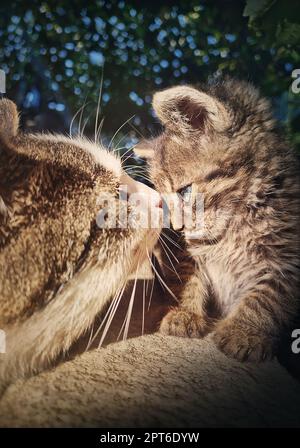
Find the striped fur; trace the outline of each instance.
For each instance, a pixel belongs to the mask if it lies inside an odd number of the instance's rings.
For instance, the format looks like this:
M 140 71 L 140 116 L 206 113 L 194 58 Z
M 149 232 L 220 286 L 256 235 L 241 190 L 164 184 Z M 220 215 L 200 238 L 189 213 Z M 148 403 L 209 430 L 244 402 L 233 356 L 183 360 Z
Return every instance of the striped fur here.
M 8 100 L 1 100 L 0 105 L 0 328 L 6 332 L 6 354 L 0 354 L 0 392 L 11 381 L 40 371 L 52 364 L 60 352 L 66 352 L 74 341 L 84 332 L 89 329 L 97 314 L 104 309 L 109 299 L 120 292 L 128 277 L 148 255 L 157 239 L 157 232 L 139 228 L 125 228 L 103 229 L 96 226 L 96 218 L 100 208 L 98 200 L 101 193 L 109 193 L 114 196 L 118 207 L 119 185 L 124 177 L 120 160 L 103 148 L 83 139 L 73 139 L 57 135 L 27 135 L 18 131 L 18 117 L 15 105 Z
M 152 179 L 158 190 L 164 193 L 176 192 L 184 186 L 191 184 L 204 195 L 204 235 L 199 233 L 199 239 L 190 239 L 198 229 L 184 227 L 183 233 L 191 261 L 188 278 L 180 288 L 179 297 L 180 305 L 165 317 L 161 325 L 161 332 L 178 335 L 202 336 L 213 329 L 215 342 L 223 352 L 238 359 L 259 361 L 274 356 L 277 352 L 282 336 L 290 331 L 299 312 L 299 215 L 300 211 L 299 164 L 296 155 L 281 136 L 276 122 L 272 116 L 269 103 L 248 83 L 227 79 L 199 89 L 186 86 L 175 87 L 158 93 L 154 96 L 154 108 L 164 127 L 163 133 L 152 142 L 150 169 Z M 185 280 L 186 262 L 181 260 L 176 268 Z

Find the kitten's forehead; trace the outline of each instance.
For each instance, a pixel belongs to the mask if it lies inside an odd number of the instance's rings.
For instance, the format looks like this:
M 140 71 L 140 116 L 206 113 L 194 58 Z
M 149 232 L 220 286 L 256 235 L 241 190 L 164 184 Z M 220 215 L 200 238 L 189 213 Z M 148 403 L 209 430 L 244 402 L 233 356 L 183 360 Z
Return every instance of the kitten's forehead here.
M 190 142 L 186 141 L 178 135 L 171 135 L 168 133 L 164 133 L 153 142 L 153 149 L 155 154 L 151 164 L 151 175 L 157 188 L 161 191 L 168 192 L 175 191 L 183 185 L 190 183 L 201 171 L 201 159 L 197 153 L 197 151 Z

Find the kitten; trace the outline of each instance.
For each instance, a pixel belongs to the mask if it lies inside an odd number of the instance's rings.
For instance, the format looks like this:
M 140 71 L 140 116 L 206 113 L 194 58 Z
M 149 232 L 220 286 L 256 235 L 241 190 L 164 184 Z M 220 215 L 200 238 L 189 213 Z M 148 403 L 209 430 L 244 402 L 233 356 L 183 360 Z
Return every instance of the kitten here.
M 162 321 L 160 329 L 162 333 L 181 336 L 201 337 L 214 330 L 215 343 L 224 353 L 241 361 L 250 360 L 260 361 L 272 357 L 278 351 L 282 333 L 289 331 L 299 310 L 299 192 L 299 167 L 297 157 L 278 132 L 276 122 L 272 117 L 269 103 L 249 83 L 227 79 L 199 90 L 188 86 L 178 86 L 156 93 L 153 100 L 154 110 L 164 126 L 163 134 L 152 141 L 144 142 L 140 150 L 149 157 L 151 179 L 160 193 L 178 193 L 178 197 L 186 192 L 191 202 L 197 192 L 202 193 L 204 204 L 204 227 L 195 226 L 195 201 L 193 207 L 193 223 L 182 227 L 187 253 L 182 252 L 176 269 L 184 281 L 179 282 L 173 274 L 173 290 L 179 297 L 179 306 L 171 311 Z
M 121 184 L 127 184 L 129 193 L 133 191 L 147 193 L 159 208 L 159 194 L 129 178 L 123 170 L 120 159 L 98 146 L 84 139 L 73 139 L 57 135 L 25 134 L 18 131 L 18 114 L 14 103 L 8 100 L 0 100 L 0 328 L 6 332 L 6 354 L 0 354 L 0 386 L 4 387 L 8 383 L 21 376 L 26 376 L 44 369 L 62 352 L 66 351 L 70 346 L 92 323 L 95 317 L 113 296 L 120 293 L 129 275 L 147 257 L 157 240 L 157 229 L 143 229 L 140 225 L 122 228 L 101 228 L 95 223 L 101 209 L 98 199 L 109 193 L 109 206 L 114 207 L 111 198 L 115 198 L 115 207 L 120 209 L 119 188 Z M 133 205 L 125 202 L 127 212 L 134 212 Z

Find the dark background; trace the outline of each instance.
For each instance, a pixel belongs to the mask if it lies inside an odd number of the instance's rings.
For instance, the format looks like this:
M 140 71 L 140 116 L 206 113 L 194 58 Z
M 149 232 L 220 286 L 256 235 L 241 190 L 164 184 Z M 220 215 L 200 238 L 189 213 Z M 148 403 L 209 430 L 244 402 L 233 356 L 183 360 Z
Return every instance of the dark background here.
M 112 146 L 121 148 L 130 146 L 142 135 L 147 137 L 158 128 L 151 109 L 151 96 L 156 90 L 177 84 L 203 82 L 210 76 L 226 74 L 252 81 L 266 95 L 272 98 L 276 115 L 286 129 L 288 136 L 295 145 L 300 146 L 300 94 L 292 94 L 292 71 L 300 67 L 299 45 L 300 37 L 300 3 L 296 0 L 172 1 L 103 1 L 99 0 L 51 1 L 20 1 L 0 2 L 0 69 L 5 70 L 7 81 L 7 95 L 17 103 L 22 113 L 22 126 L 28 129 L 68 132 L 72 117 L 78 111 L 73 127 L 73 132 L 78 131 L 79 123 L 86 124 L 85 133 L 93 138 L 98 99 L 102 76 L 103 80 L 99 124 L 104 116 L 104 122 L 100 138 L 107 144 L 114 135 Z

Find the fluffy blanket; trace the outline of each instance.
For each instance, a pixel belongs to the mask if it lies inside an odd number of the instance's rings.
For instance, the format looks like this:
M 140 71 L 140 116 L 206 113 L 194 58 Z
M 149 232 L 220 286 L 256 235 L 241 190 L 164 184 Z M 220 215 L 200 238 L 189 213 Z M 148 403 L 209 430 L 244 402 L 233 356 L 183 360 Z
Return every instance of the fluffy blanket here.
M 160 319 L 167 311 L 169 304 L 163 296 L 159 285 L 149 283 L 144 295 L 144 281 L 140 280 L 137 287 L 128 341 L 116 342 L 132 296 L 129 288 L 112 323 L 103 348 L 97 349 L 101 334 L 96 338 L 90 351 L 85 352 L 90 334 L 85 335 L 72 349 L 69 361 L 62 360 L 55 368 L 30 379 L 19 381 L 8 388 L 0 401 L 0 426 L 9 427 L 171 427 L 234 427 L 257 426 L 261 427 L 300 426 L 300 384 L 276 361 L 258 365 L 239 363 L 226 357 L 216 349 L 210 337 L 202 340 L 167 337 L 155 333 Z M 151 282 L 151 273 L 144 272 L 141 277 Z M 139 337 L 143 326 L 145 333 L 154 333 Z M 95 332 L 102 319 L 95 322 Z M 146 320 L 142 326 L 143 314 Z
M 243 365 L 230 360 L 217 350 L 209 338 L 202 340 L 192 340 L 162 336 L 155 334 L 131 339 L 87 352 L 49 371 L 25 381 L 20 381 L 8 388 L 0 403 L 1 426 L 44 427 L 154 427 L 203 427 L 208 426 L 237 427 L 254 426 L 265 427 L 288 426 L 300 426 L 300 384 L 289 375 L 276 361 L 257 366 L 248 364 Z

